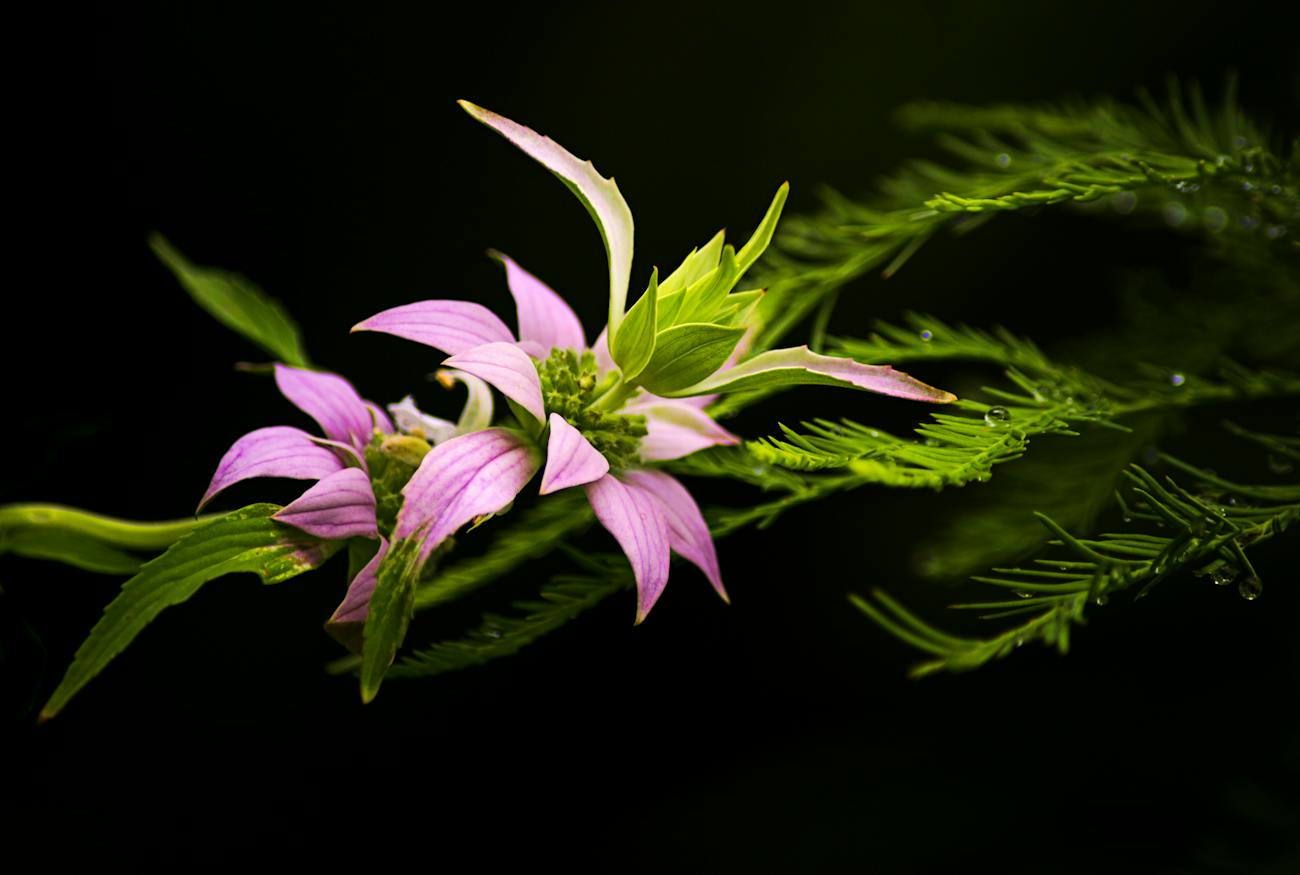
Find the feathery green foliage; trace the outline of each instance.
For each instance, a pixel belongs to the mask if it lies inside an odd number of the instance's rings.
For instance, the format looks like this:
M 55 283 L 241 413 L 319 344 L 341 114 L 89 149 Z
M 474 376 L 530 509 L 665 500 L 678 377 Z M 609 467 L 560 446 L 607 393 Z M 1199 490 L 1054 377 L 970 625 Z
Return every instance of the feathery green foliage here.
M 1300 143 L 1292 143 L 1284 154 L 1239 110 L 1231 81 L 1218 111 L 1210 112 L 1196 87 L 1186 101 L 1173 80 L 1165 107 L 1144 94 L 1140 108 L 1103 99 L 1051 107 L 1013 106 L 977 107 L 920 103 L 903 109 L 899 119 L 910 128 L 940 129 L 939 142 L 954 159 L 951 166 L 918 160 L 882 184 L 880 195 L 859 202 L 828 191 L 820 214 L 787 219 L 759 278 L 770 290 L 759 311 L 765 323 L 755 342 L 758 350 L 770 345 L 813 312 L 826 305 L 845 284 L 877 268 L 890 277 L 939 230 L 967 233 L 998 213 L 1038 207 L 1108 203 L 1112 214 L 1153 213 L 1174 229 L 1292 248 L 1300 230 Z M 823 324 L 830 314 L 828 308 L 818 315 Z
M 855 595 L 850 597 L 857 607 L 897 637 L 936 658 L 916 666 L 912 675 L 971 669 L 1008 655 L 1023 644 L 1038 641 L 1068 653 L 1071 628 L 1084 622 L 1089 605 L 1106 605 L 1114 595 L 1132 591 L 1139 599 L 1153 587 L 1189 571 L 1222 587 L 1235 583 L 1241 596 L 1251 601 L 1261 596 L 1263 584 L 1247 556 L 1247 548 L 1281 534 L 1300 516 L 1300 485 L 1243 486 L 1166 455 L 1160 458 L 1189 479 L 1190 490 L 1169 476 L 1158 478 L 1141 466 L 1133 465 L 1125 473 L 1129 483 L 1129 498 L 1116 494 L 1128 523 L 1150 523 L 1160 530 L 1103 533 L 1092 538 L 1076 537 L 1045 514 L 1037 517 L 1054 537 L 1048 541 L 1055 555 L 1035 559 L 1030 567 L 994 568 L 990 574 L 971 578 L 1015 596 L 953 605 L 956 609 L 977 611 L 983 619 L 1026 618 L 1021 622 L 987 637 L 960 637 L 947 634 L 921 619 L 881 590 L 873 591 L 874 601 Z
M 486 613 L 481 626 L 459 639 L 440 642 L 416 651 L 401 659 L 389 672 L 392 677 L 414 677 L 435 675 L 488 662 L 499 657 L 512 655 L 541 637 L 564 626 L 582 612 L 594 606 L 606 597 L 633 585 L 631 572 L 624 556 L 601 554 L 589 556 L 569 551 L 587 573 L 556 576 L 540 590 L 539 600 L 513 602 L 512 607 L 523 615 L 509 616 Z

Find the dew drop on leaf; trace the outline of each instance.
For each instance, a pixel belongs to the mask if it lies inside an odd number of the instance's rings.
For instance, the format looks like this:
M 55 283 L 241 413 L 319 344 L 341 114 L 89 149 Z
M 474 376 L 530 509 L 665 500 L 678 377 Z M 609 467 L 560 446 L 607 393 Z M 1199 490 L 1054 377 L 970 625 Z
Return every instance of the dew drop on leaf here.
M 1098 606 L 1103 606 L 1107 604 L 1109 600 L 1108 594 L 1102 593 L 1095 596 L 1094 603 Z
M 1237 569 L 1230 565 L 1225 564 L 1214 568 L 1210 572 L 1211 579 L 1216 586 L 1225 586 L 1230 584 L 1236 579 L 1237 573 Z
M 1212 206 L 1205 210 L 1202 217 L 1203 223 L 1206 229 L 1212 233 L 1218 233 L 1223 231 L 1227 227 L 1228 221 L 1228 214 L 1223 208 L 1216 206 Z
M 1006 407 L 994 406 L 987 410 L 984 417 L 987 424 L 991 426 L 1000 426 L 1009 423 L 1011 419 L 1011 413 Z
M 1241 597 L 1248 601 L 1252 601 L 1258 598 L 1262 593 L 1262 583 L 1258 577 L 1251 575 L 1242 579 L 1238 585 L 1238 591 Z
M 1011 161 L 1011 156 L 1007 153 L 1001 153 L 996 156 L 995 160 L 998 166 L 1004 168 L 1008 167 Z
M 1170 374 L 1169 381 L 1173 386 L 1178 387 L 1182 386 L 1186 381 L 1186 376 L 1179 372 Z
M 922 330 L 919 334 L 920 338 L 923 342 L 927 342 L 931 341 L 933 335 L 930 330 L 926 329 L 927 330 Z

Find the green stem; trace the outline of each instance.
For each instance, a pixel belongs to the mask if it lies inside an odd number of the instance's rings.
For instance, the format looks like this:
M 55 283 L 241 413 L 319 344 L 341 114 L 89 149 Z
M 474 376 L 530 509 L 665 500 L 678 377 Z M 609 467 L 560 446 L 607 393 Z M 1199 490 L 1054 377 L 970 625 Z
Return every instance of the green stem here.
M 21 527 L 56 529 L 80 533 L 116 546 L 141 550 L 164 549 L 196 528 L 220 516 L 208 515 L 169 521 L 141 522 L 119 519 L 56 504 L 14 504 L 0 507 L 0 532 Z
M 620 409 L 639 389 L 637 385 L 624 382 L 620 373 L 615 379 L 610 388 L 596 398 L 588 405 L 588 409 L 602 413 L 608 413 Z

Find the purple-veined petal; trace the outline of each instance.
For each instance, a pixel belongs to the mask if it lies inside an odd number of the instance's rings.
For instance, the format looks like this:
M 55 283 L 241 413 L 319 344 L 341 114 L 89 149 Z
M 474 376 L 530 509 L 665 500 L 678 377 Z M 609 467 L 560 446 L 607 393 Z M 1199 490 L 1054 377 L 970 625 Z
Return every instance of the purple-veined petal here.
M 447 420 L 426 414 L 417 408 L 412 397 L 408 395 L 397 403 L 388 406 L 398 429 L 404 433 L 419 436 L 436 445 L 457 435 L 457 425 Z
M 348 381 L 338 375 L 294 368 L 276 363 L 275 376 L 278 387 L 284 396 L 318 423 L 328 438 L 362 448 L 369 440 L 373 430 L 372 417 L 369 409 Z
M 600 333 L 591 349 L 596 360 L 599 377 L 616 367 L 609 350 L 608 339 L 608 328 L 604 328 Z
M 561 179 L 579 198 L 597 223 L 607 251 L 610 278 L 609 323 L 612 334 L 616 334 L 623 318 L 632 263 L 634 229 L 632 215 L 613 178 L 604 179 L 595 169 L 591 162 L 579 159 L 549 138 L 493 112 L 461 99 L 460 106 L 477 120 L 490 127 Z
M 371 414 L 373 427 L 378 429 L 386 434 L 392 434 L 397 431 L 393 422 L 385 412 L 378 405 L 366 399 L 364 403 Z
M 535 473 L 540 463 L 540 455 L 533 444 L 518 434 L 503 428 L 489 428 L 451 439 L 435 447 L 427 454 L 402 492 L 404 501 L 398 516 L 394 537 L 400 539 L 416 536 L 422 538 L 421 561 L 425 560 L 436 546 L 462 526 L 480 516 L 495 513 L 510 504 Z
M 722 427 L 695 405 L 684 403 L 687 399 L 666 399 L 654 398 L 653 402 L 630 405 L 621 412 L 645 415 L 647 433 L 640 441 L 639 453 L 642 460 L 648 462 L 676 459 L 710 446 L 738 444 L 739 438 Z
M 669 575 L 670 549 L 668 525 L 658 500 L 643 490 L 631 487 L 609 474 L 583 487 L 598 520 L 613 535 L 628 558 L 634 573 L 638 590 L 637 623 L 642 622 L 662 593 Z
M 726 391 L 733 392 L 783 385 L 822 384 L 850 387 L 906 399 L 942 403 L 948 403 L 957 400 L 955 395 L 928 385 L 886 365 L 867 365 L 848 358 L 821 355 L 802 346 L 791 348 L 767 351 L 733 367 L 719 371 L 690 387 L 666 394 L 677 397 Z
M 451 355 L 455 355 L 487 343 L 500 342 L 512 343 L 515 338 L 502 320 L 484 306 L 473 302 L 454 300 L 429 300 L 400 306 L 382 311 L 357 324 L 351 331 L 376 331 L 390 334 L 427 345 Z
M 724 601 L 729 601 L 722 582 L 716 553 L 712 537 L 697 504 L 684 485 L 667 473 L 649 469 L 627 471 L 623 478 L 629 486 L 649 493 L 659 502 L 667 522 L 671 549 L 701 570 Z
M 548 441 L 546 466 L 543 473 L 539 494 L 544 495 L 560 490 L 589 483 L 607 474 L 609 470 L 609 462 L 578 430 L 558 414 L 553 412 L 549 417 L 550 433 Z
M 297 499 L 274 514 L 274 518 L 324 540 L 342 540 L 352 537 L 378 537 L 375 509 L 375 498 L 368 474 L 359 468 L 347 468 L 324 477 Z
M 369 603 L 377 582 L 377 571 L 389 548 L 389 542 L 381 536 L 376 554 L 354 577 L 343 600 L 325 625 L 330 635 L 353 651 L 360 654 L 362 647 L 362 634 L 368 614 Z
M 257 477 L 279 477 L 304 480 L 317 480 L 343 469 L 345 465 L 336 452 L 318 444 L 314 437 L 301 429 L 285 426 L 275 426 L 258 429 L 239 438 L 223 456 L 211 481 L 199 505 L 200 510 L 218 493 L 236 482 Z
M 538 373 L 533 361 L 526 353 L 513 343 L 497 342 L 482 345 L 447 359 L 445 364 L 478 377 L 496 388 L 535 417 L 539 423 L 544 422 L 546 417 Z
M 566 302 L 555 292 L 504 254 L 494 251 L 493 256 L 501 261 L 506 270 L 508 286 L 516 304 L 518 320 L 518 338 L 521 346 L 538 358 L 547 358 L 553 348 L 580 350 L 585 347 L 585 339 L 580 321 Z

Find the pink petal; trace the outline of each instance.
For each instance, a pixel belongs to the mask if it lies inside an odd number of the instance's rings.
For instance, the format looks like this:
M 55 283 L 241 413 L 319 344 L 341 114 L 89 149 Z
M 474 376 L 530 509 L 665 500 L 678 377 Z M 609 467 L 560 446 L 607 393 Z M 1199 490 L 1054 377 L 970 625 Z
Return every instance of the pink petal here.
M 327 622 L 326 629 L 334 638 L 357 653 L 361 652 L 364 624 L 368 616 L 368 605 L 377 582 L 377 571 L 389 547 L 388 541 L 380 536 L 379 547 L 374 557 L 353 577 L 344 599 Z
M 343 469 L 345 465 L 334 451 L 319 445 L 313 437 L 301 429 L 283 426 L 258 429 L 239 438 L 224 455 L 199 505 L 200 510 L 218 493 L 236 482 L 256 477 L 278 477 L 307 480 L 317 480 Z
M 328 438 L 360 448 L 368 442 L 373 430 L 371 412 L 348 381 L 334 374 L 306 370 L 275 364 L 275 378 L 282 394 L 316 421 Z
M 573 311 L 559 295 L 504 254 L 493 253 L 506 268 L 507 282 L 517 308 L 520 345 L 539 358 L 547 358 L 553 348 L 581 350 L 585 347 L 585 339 L 581 324 Z M 533 349 L 540 351 L 539 356 Z
M 625 407 L 624 413 L 645 415 L 647 434 L 641 439 L 639 453 L 642 460 L 648 462 L 676 459 L 710 446 L 738 444 L 739 438 L 722 427 L 696 406 L 685 402 L 692 399 L 656 399 L 651 403 L 639 403 Z
M 705 575 L 724 601 L 729 601 L 722 582 L 713 540 L 697 504 L 684 486 L 676 479 L 664 472 L 649 469 L 627 471 L 623 478 L 629 486 L 651 494 L 659 503 L 668 524 L 670 545 L 672 550 L 698 567 Z
M 400 306 L 380 312 L 353 327 L 352 331 L 376 331 L 390 334 L 427 345 L 451 355 L 456 355 L 481 345 L 496 342 L 512 343 L 515 339 L 504 322 L 484 306 L 471 302 L 455 300 L 430 300 Z
M 613 535 L 628 558 L 634 572 L 638 590 L 637 624 L 642 622 L 662 593 L 668 579 L 670 554 L 668 525 L 658 500 L 646 491 L 629 486 L 608 474 L 584 487 L 589 501 L 598 520 Z
M 609 323 L 616 333 L 623 318 L 632 263 L 634 226 L 631 213 L 614 180 L 601 177 L 590 161 L 582 161 L 551 139 L 502 116 L 463 100 L 460 104 L 472 117 L 493 129 L 561 179 L 582 202 L 597 224 L 607 251 L 610 277 Z
M 544 495 L 560 490 L 589 483 L 607 474 L 609 470 L 609 462 L 578 430 L 557 413 L 550 413 L 550 435 L 548 441 L 546 465 L 543 474 L 539 494 Z
M 592 348 L 598 368 L 598 374 L 602 376 L 616 367 L 609 350 L 608 339 L 608 327 L 601 331 Z
M 378 537 L 375 509 L 375 498 L 369 477 L 365 471 L 357 468 L 347 468 L 324 477 L 297 499 L 274 514 L 274 518 L 324 540 L 341 540 L 353 537 Z
M 495 342 L 482 345 L 456 355 L 446 360 L 445 364 L 478 377 L 496 388 L 535 417 L 539 423 L 544 422 L 546 417 L 539 376 L 533 360 L 513 343 Z
M 463 525 L 483 515 L 496 513 L 510 503 L 536 472 L 540 462 L 538 450 L 517 433 L 501 428 L 489 428 L 447 440 L 430 451 L 403 490 L 404 502 L 398 516 L 394 536 L 399 539 L 415 536 L 422 538 L 421 561 L 426 560 L 434 548 Z

